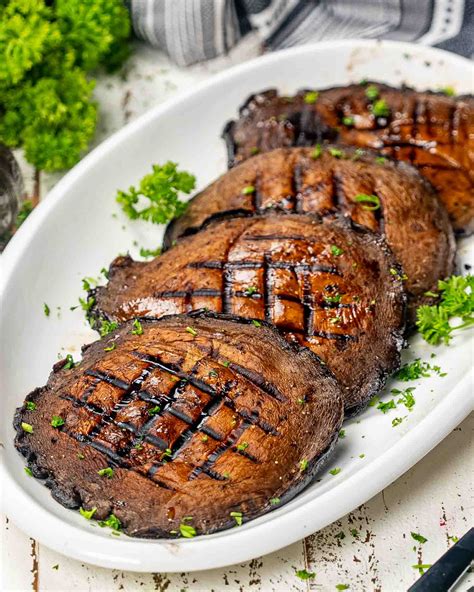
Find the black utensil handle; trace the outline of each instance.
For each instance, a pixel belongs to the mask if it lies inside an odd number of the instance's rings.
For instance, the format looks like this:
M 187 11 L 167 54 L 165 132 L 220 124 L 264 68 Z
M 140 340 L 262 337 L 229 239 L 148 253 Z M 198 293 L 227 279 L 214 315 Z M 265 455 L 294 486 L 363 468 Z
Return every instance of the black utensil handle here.
M 450 589 L 469 566 L 474 557 L 474 528 L 472 528 L 451 548 L 425 573 L 409 588 L 408 592 L 446 592 Z

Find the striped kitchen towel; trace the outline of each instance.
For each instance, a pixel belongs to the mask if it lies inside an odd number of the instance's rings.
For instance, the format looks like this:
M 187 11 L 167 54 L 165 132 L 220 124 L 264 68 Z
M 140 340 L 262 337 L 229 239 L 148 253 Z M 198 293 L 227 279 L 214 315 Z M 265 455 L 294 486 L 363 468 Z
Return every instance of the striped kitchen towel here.
M 447 49 L 468 57 L 474 55 L 474 0 L 128 0 L 136 35 L 165 51 L 177 64 L 186 65 L 214 58 L 227 53 L 252 32 L 257 40 L 255 51 L 269 51 L 323 40 L 349 38 L 378 38 L 414 41 Z

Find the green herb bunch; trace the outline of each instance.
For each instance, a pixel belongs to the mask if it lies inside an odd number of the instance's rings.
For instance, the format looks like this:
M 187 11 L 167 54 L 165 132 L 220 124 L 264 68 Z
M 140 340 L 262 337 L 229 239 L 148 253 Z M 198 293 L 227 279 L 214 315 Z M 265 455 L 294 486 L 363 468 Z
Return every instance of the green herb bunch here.
M 439 304 L 432 306 L 421 306 L 417 311 L 417 326 L 424 339 L 430 344 L 435 345 L 442 343 L 448 344 L 451 340 L 453 331 L 466 328 L 474 325 L 474 276 L 470 274 L 465 276 L 452 276 L 446 280 L 438 282 L 439 298 Z M 460 321 L 449 321 L 454 318 L 460 319 Z
M 129 53 L 130 18 L 122 0 L 0 0 L 0 141 L 12 148 L 23 147 L 27 160 L 38 169 L 50 171 L 68 168 L 75 164 L 88 145 L 95 131 L 98 108 L 92 98 L 94 82 L 88 75 L 99 67 L 111 70 L 119 66 Z

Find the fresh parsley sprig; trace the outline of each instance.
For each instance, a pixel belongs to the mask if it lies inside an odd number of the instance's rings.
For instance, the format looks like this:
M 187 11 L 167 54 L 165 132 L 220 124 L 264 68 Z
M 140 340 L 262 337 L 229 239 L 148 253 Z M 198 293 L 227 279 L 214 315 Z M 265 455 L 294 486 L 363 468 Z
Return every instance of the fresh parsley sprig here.
M 187 204 L 179 199 L 179 192 L 188 194 L 194 189 L 196 180 L 193 175 L 185 171 L 179 171 L 177 163 L 169 161 L 162 165 L 153 165 L 151 173 L 144 176 L 140 182 L 138 188 L 130 187 L 128 192 L 118 191 L 116 199 L 121 206 L 125 214 L 132 220 L 141 219 L 160 224 L 164 224 L 179 216 L 185 211 Z
M 474 325 L 474 276 L 470 274 L 465 276 L 454 276 L 438 282 L 439 303 L 433 306 L 423 305 L 417 309 L 417 326 L 420 333 L 427 342 L 433 345 L 437 345 L 441 343 L 450 344 L 454 331 L 466 328 Z M 451 322 L 452 318 L 459 318 L 461 322 Z

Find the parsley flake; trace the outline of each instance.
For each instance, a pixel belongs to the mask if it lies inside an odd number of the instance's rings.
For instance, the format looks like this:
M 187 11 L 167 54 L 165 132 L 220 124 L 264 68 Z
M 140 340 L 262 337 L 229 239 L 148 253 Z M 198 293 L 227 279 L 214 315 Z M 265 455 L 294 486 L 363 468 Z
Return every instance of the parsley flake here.
M 331 155 L 336 158 L 344 158 L 345 154 L 341 149 L 335 148 L 329 148 L 328 150 Z
M 116 531 L 122 530 L 121 529 L 121 523 L 119 519 L 112 513 L 111 513 L 107 519 L 103 521 L 99 521 L 99 526 L 104 527 L 109 527 Z
M 379 91 L 377 87 L 374 85 L 369 85 L 366 89 L 365 94 L 368 99 L 372 101 L 376 99 L 379 95 Z
M 230 516 L 235 520 L 237 526 L 241 526 L 243 521 L 243 514 L 240 512 L 232 511 L 234 512 L 230 512 Z
M 115 350 L 116 348 L 116 344 L 114 341 L 111 345 L 105 348 L 104 349 L 105 352 L 109 352 Z
M 25 473 L 29 476 L 33 476 L 33 474 L 30 468 L 28 467 L 24 467 L 24 469 Z
M 90 520 L 93 516 L 97 510 L 97 509 L 98 508 L 94 507 L 90 510 L 85 510 L 84 508 L 80 507 L 79 511 L 81 515 L 82 516 L 88 520 Z
M 308 463 L 307 459 L 302 459 L 299 463 L 299 467 L 301 472 L 302 472 L 306 471 L 308 467 Z
M 374 211 L 380 209 L 380 199 L 378 196 L 371 194 L 372 195 L 364 194 L 357 194 L 354 199 L 356 202 L 364 204 L 361 208 L 368 211 Z
M 133 328 L 131 333 L 134 335 L 142 335 L 143 333 L 143 328 L 139 320 L 137 319 L 135 319 L 133 323 Z
M 249 444 L 246 442 L 242 442 L 236 446 L 236 449 L 240 451 L 244 451 L 248 448 Z
M 58 428 L 64 425 L 65 423 L 64 419 L 61 417 L 57 415 L 53 415 L 51 421 L 51 426 L 55 428 Z
M 243 195 L 247 195 L 255 193 L 256 189 L 255 186 L 251 185 L 248 185 L 242 189 L 242 193 Z
M 64 369 L 73 369 L 77 365 L 73 358 L 74 357 L 70 354 L 67 354 L 65 359 L 66 361 L 66 363 L 64 365 Z
M 313 572 L 309 572 L 305 569 L 301 569 L 303 570 L 298 570 L 294 573 L 299 579 L 303 580 L 307 580 L 315 578 L 316 574 Z
M 47 303 L 44 303 L 43 308 L 44 313 L 46 317 L 49 317 L 50 315 L 50 308 Z
M 426 543 L 428 539 L 421 535 L 421 534 L 413 532 L 411 532 L 411 537 L 416 541 L 422 544 Z
M 244 295 L 249 297 L 254 295 L 254 294 L 258 293 L 258 290 L 256 286 L 248 286 L 244 289 L 243 293 Z
M 335 589 L 339 591 L 348 590 L 350 586 L 346 584 L 337 584 Z
M 346 126 L 353 126 L 354 124 L 354 118 L 350 116 L 346 116 L 342 118 L 342 123 Z
M 27 401 L 25 404 L 26 409 L 30 411 L 32 411 L 36 410 L 36 403 L 35 403 L 31 401 Z
M 346 433 L 344 429 L 341 429 L 339 432 L 339 438 L 344 439 L 346 435 Z
M 333 476 L 338 474 L 340 473 L 342 469 L 340 467 L 336 467 L 336 468 L 329 470 L 329 474 L 333 475 Z
M 98 475 L 102 477 L 112 478 L 114 473 L 113 469 L 111 467 L 107 467 L 97 471 Z
M 195 537 L 197 533 L 194 527 L 188 524 L 182 523 L 181 523 L 179 527 L 179 530 L 182 537 L 187 538 L 191 538 Z
M 113 331 L 118 328 L 118 323 L 116 322 L 112 322 L 105 319 L 103 319 L 99 328 L 99 332 L 101 337 L 105 337 L 106 336 Z
M 394 399 L 389 400 L 391 401 L 385 402 L 380 401 L 377 406 L 377 408 L 385 414 L 391 409 L 395 409 L 396 408 L 396 404 Z
M 388 117 L 390 114 L 390 109 L 388 105 L 384 99 L 380 99 L 376 101 L 375 102 L 372 107 L 372 111 L 375 117 Z
M 156 249 L 149 249 L 141 247 L 139 251 L 140 256 L 144 258 L 156 257 L 160 255 L 162 251 L 161 247 L 157 247 Z
M 342 249 L 336 245 L 331 245 L 330 248 L 331 254 L 335 256 L 339 256 L 343 254 L 344 253 L 343 249 Z
M 270 499 L 270 504 L 272 505 L 276 505 L 280 504 L 281 501 L 279 497 L 275 497 Z
M 148 415 L 152 416 L 157 414 L 160 412 L 161 408 L 159 405 L 156 405 L 149 409 L 148 410 Z
M 192 327 L 191 326 L 187 326 L 185 330 L 194 337 L 196 337 L 198 334 L 196 330 Z
M 319 96 L 319 92 L 315 91 L 310 91 L 305 94 L 304 98 L 304 102 L 307 104 L 315 104 Z
M 252 319 L 252 323 L 255 327 L 260 328 L 262 325 L 263 324 L 259 321 L 255 319 Z
M 322 147 L 319 143 L 315 145 L 314 148 L 310 154 L 310 157 L 315 160 L 319 158 L 321 156 L 322 152 Z
M 374 159 L 377 164 L 385 164 L 387 162 L 387 158 L 382 156 L 378 157 L 377 157 Z

